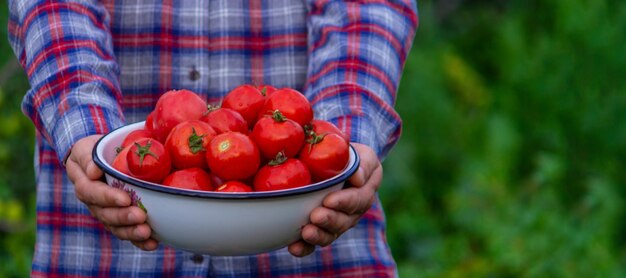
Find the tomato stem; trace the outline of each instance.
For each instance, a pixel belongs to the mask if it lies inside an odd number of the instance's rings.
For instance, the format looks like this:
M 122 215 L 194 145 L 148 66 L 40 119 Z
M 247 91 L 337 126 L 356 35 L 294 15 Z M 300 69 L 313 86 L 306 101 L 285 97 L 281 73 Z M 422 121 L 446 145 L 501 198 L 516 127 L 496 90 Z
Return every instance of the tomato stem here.
M 207 111 L 206 109 L 203 113 L 203 117 L 208 115 L 211 112 L 215 110 L 216 110 L 221 107 L 220 105 L 216 105 L 208 104 L 207 107 Z
M 208 104 L 207 107 L 207 112 L 209 112 L 220 108 L 220 105 L 216 105 Z
M 138 149 L 134 152 L 140 157 L 139 165 L 142 166 L 143 162 L 144 159 L 146 155 L 150 155 L 154 157 L 155 159 L 159 160 L 159 157 L 150 150 L 152 143 L 152 142 L 150 139 L 145 146 L 141 146 L 140 144 L 136 142 L 134 143 L 137 148 Z
M 267 88 L 268 87 L 263 87 L 260 91 L 260 93 L 263 94 L 261 95 L 265 97 L 266 96 Z
M 320 135 L 311 130 L 310 129 L 307 133 L 307 134 L 309 137 L 306 141 L 309 145 L 309 153 L 311 152 L 313 145 L 320 143 L 328 133 L 324 133 Z
M 306 142 L 310 144 L 316 144 L 322 141 L 323 141 L 324 137 L 329 133 L 324 133 L 320 135 L 312 131 L 308 134 L 309 136 L 309 138 Z
M 303 128 L 306 136 L 309 137 L 307 136 L 312 136 L 314 134 L 313 125 L 310 123 L 308 123 L 304 125 Z
M 189 137 L 188 139 L 188 143 L 190 150 L 193 154 L 195 154 L 201 151 L 205 151 L 206 150 L 203 145 L 203 139 L 206 135 L 207 134 L 199 135 L 196 133 L 195 128 L 192 127 L 192 133 Z
M 285 162 L 288 158 L 284 153 L 283 151 L 282 151 L 278 153 L 275 158 L 268 163 L 268 165 L 272 166 L 276 166 L 281 164 Z
M 288 119 L 277 109 L 272 112 L 272 118 L 277 122 L 284 122 Z

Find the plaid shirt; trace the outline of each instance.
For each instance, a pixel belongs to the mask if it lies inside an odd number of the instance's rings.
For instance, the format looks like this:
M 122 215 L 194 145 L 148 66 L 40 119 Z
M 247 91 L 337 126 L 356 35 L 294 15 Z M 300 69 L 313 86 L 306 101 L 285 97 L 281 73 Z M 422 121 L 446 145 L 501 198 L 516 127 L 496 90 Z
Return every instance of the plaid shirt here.
M 22 110 L 36 125 L 37 237 L 32 269 L 32 276 L 113 277 L 178 276 L 182 277 L 261 276 L 307 277 L 334 276 L 395 276 L 396 267 L 385 239 L 383 213 L 379 201 L 365 214 L 361 221 L 332 244 L 304 258 L 293 257 L 284 249 L 259 255 L 234 257 L 199 256 L 164 246 L 153 252 L 145 252 L 110 235 L 75 196 L 74 190 L 60 162 L 78 139 L 94 134 L 103 134 L 126 123 L 141 121 L 154 106 L 159 96 L 167 90 L 185 88 L 195 91 L 209 102 L 218 103 L 229 90 L 242 83 L 265 84 L 299 89 L 312 101 L 316 118 L 329 119 L 350 135 L 351 140 L 369 145 L 383 158 L 400 136 L 401 120 L 393 107 L 404 62 L 410 48 L 418 21 L 415 3 L 411 0 L 330 1 L 251 0 L 207 1 L 192 0 L 136 1 L 127 0 L 109 1 L 54 1 L 10 0 L 9 39 L 30 80 L 31 88 L 24 97 Z

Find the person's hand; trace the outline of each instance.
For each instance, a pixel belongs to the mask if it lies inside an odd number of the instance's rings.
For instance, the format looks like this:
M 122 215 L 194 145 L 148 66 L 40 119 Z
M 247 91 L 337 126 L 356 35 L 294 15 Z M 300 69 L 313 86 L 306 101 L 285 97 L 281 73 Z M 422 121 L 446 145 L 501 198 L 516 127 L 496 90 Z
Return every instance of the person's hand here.
M 376 197 L 376 193 L 382 180 L 383 171 L 382 166 L 375 153 L 371 148 L 365 145 L 356 143 L 351 143 L 360 157 L 360 165 L 358 170 L 347 181 L 351 187 L 331 193 L 323 201 L 321 206 L 316 208 L 311 212 L 310 219 L 311 223 L 304 226 L 301 232 L 302 239 L 289 245 L 288 250 L 293 256 L 302 257 L 311 254 L 315 249 L 315 245 L 324 246 L 328 246 L 342 234 L 354 226 L 365 212 L 370 209 Z
M 95 144 L 102 135 L 95 135 L 79 139 L 71 149 L 71 153 L 66 162 L 66 168 L 68 176 L 74 185 L 77 198 L 81 201 L 86 204 L 91 214 L 101 222 L 114 235 L 120 239 L 125 240 L 129 240 L 136 246 L 144 250 L 148 251 L 156 249 L 158 245 L 157 241 L 151 238 L 151 229 L 146 223 L 146 213 L 141 209 L 135 206 L 131 206 L 131 200 L 128 194 L 122 190 L 108 186 L 109 185 L 99 180 L 104 174 L 92 160 L 92 151 Z

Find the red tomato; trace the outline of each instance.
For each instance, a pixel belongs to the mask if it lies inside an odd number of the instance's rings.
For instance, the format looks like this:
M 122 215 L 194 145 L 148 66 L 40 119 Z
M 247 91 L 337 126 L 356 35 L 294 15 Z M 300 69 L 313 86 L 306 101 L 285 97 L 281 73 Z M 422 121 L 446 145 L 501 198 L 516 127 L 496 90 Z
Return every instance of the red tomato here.
M 313 119 L 310 123 L 304 126 L 305 133 L 308 137 L 312 131 L 319 135 L 322 135 L 330 133 L 338 134 L 343 138 L 349 143 L 350 142 L 350 138 L 335 125 L 328 121 L 316 119 Z
M 163 180 L 169 173 L 171 169 L 171 161 L 168 153 L 160 142 L 154 139 L 148 138 L 144 138 L 135 142 L 130 148 L 127 154 L 127 161 L 130 174 L 134 177 L 142 180 L 157 183 Z
M 128 169 L 127 156 L 128 153 L 131 147 L 131 145 L 122 148 L 116 155 L 111 165 L 113 168 L 119 171 L 124 174 L 129 175 L 130 175 L 130 173 Z
M 200 119 L 203 115 L 206 109 L 207 105 L 205 101 L 193 92 L 186 90 L 171 90 L 162 95 L 157 102 L 154 112 L 153 118 L 155 129 L 155 134 L 160 142 L 164 142 L 172 128 L 173 128 L 180 123 L 187 121 Z
M 207 152 L 207 159 L 208 165 L 212 172 L 223 180 L 243 180 L 255 174 L 260 165 L 260 154 L 257 146 L 248 136 L 237 132 L 227 132 L 218 135 L 213 138 L 210 143 Z
M 154 121 L 154 111 L 150 112 L 152 113 L 149 113 L 144 124 L 144 129 L 145 129 L 153 133 L 154 135 L 156 128 Z
M 121 146 L 123 148 L 128 146 L 139 139 L 144 138 L 151 138 L 156 139 L 154 135 L 151 131 L 144 129 L 137 129 L 127 134 Z
M 234 110 L 227 108 L 218 108 L 220 107 L 213 108 L 211 106 L 201 120 L 207 123 L 219 134 L 229 131 L 239 132 L 244 134 L 248 134 L 248 126 L 245 120 L 239 113 Z
M 194 168 L 206 168 L 206 151 L 210 142 L 216 134 L 212 127 L 208 124 L 199 120 L 193 120 L 181 123 L 174 127 L 167 138 L 165 144 L 165 148 L 169 153 L 172 160 L 173 167 L 177 169 Z
M 325 180 L 339 174 L 345 167 L 349 160 L 349 144 L 340 136 L 334 133 L 330 133 L 322 136 L 313 135 L 307 140 L 308 144 L 305 145 L 300 152 L 299 159 L 307 166 L 311 173 L 314 182 Z
M 250 85 L 241 85 L 230 91 L 224 98 L 221 106 L 224 108 L 228 108 L 236 111 L 242 116 L 248 125 L 248 128 L 252 128 L 256 122 L 258 114 L 265 101 L 265 96 L 257 87 Z
M 303 126 L 311 121 L 314 116 L 312 108 L 306 97 L 298 91 L 288 88 L 283 88 L 272 93 L 266 100 L 260 111 L 260 115 L 270 114 L 276 110 L 280 110 L 284 116 L 294 121 Z
M 215 191 L 220 192 L 251 192 L 253 191 L 251 187 L 241 182 L 235 181 L 228 181 L 216 189 Z
M 275 159 L 260 169 L 254 178 L 253 186 L 255 191 L 269 191 L 286 189 L 300 187 L 311 183 L 311 176 L 309 171 L 304 163 L 297 159 L 285 157 L 281 152 Z
M 181 170 L 175 171 L 170 174 L 164 179 L 162 183 L 163 185 L 186 189 L 208 191 L 212 191 L 213 189 L 211 178 L 207 172 L 202 169 L 198 168 L 188 168 Z
M 251 136 L 253 140 L 258 146 L 263 157 L 267 159 L 274 159 L 278 153 L 282 151 L 288 157 L 294 157 L 297 155 L 304 143 L 305 136 L 303 128 L 299 124 L 292 120 L 285 118 L 280 111 L 276 110 L 272 116 L 265 116 L 259 119 L 252 132 Z

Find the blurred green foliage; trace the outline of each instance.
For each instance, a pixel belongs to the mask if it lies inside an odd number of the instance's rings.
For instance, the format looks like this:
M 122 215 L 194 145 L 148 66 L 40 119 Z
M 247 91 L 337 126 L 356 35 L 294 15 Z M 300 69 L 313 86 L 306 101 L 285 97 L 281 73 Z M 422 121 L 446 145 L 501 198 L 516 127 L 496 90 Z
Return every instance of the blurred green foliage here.
M 7 5 L 1 4 L 0 9 L 0 36 L 0 99 L 0 277 L 27 277 L 30 271 L 31 261 L 34 248 L 35 232 L 35 182 L 33 164 L 34 138 L 34 128 L 29 119 L 22 114 L 20 107 L 22 98 L 29 85 L 27 80 L 6 40 L 7 34 Z
M 626 181 L 626 51 L 626 1 L 549 0 L 544 1 L 420 1 L 420 28 L 402 80 L 397 107 L 404 120 L 404 131 L 400 142 L 385 162 L 385 178 L 381 192 L 388 219 L 388 237 L 403 277 L 477 276 L 580 277 L 624 277 L 625 266 L 624 185 Z
M 412 52 L 407 62 L 396 106 L 404 121 L 403 138 L 384 162 L 385 176 L 380 192 L 388 220 L 387 236 L 399 266 L 401 277 L 518 277 L 618 277 L 626 275 L 626 224 L 624 211 L 626 191 L 626 80 L 624 73 L 626 62 L 626 2 L 605 0 L 591 1 L 575 0 L 521 1 L 517 0 L 477 1 L 448 0 L 444 1 L 420 1 L 420 25 Z M 32 167 L 33 125 L 19 112 L 20 100 L 29 86 L 21 70 L 8 70 L 15 61 L 6 41 L 0 41 L 0 74 L 11 73 L 0 86 L 0 276 L 28 275 L 34 239 L 34 179 Z M 0 7 L 0 26 L 6 26 L 6 6 Z M 6 37 L 6 28 L 1 28 L 0 36 Z

